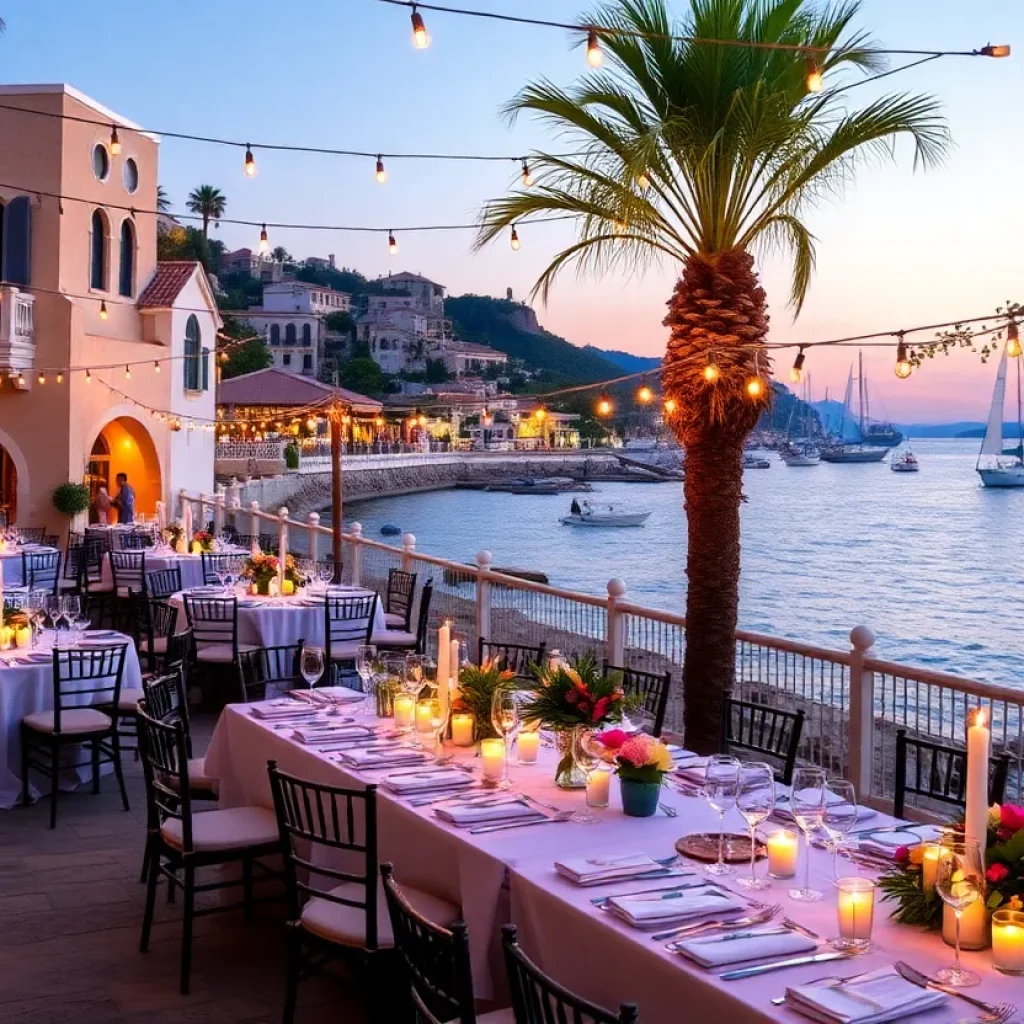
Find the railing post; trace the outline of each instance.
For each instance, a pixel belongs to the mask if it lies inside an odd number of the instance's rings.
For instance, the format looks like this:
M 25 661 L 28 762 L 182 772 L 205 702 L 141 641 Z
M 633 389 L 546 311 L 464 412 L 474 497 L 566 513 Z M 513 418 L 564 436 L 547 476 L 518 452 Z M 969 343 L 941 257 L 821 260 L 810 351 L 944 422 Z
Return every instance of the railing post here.
M 261 546 L 259 542 L 260 534 L 260 521 L 258 517 L 259 511 L 259 501 L 253 500 L 250 504 L 250 532 L 253 537 L 253 545 L 257 547 Z
M 215 535 L 219 535 L 223 531 L 225 518 L 226 493 L 223 485 L 218 485 L 216 491 L 214 499 L 214 529 Z
M 851 650 L 848 755 L 848 778 L 855 786 L 859 801 L 864 802 L 871 796 L 873 775 L 874 685 L 874 673 L 864 667 L 864 661 L 869 655 L 875 641 L 875 635 L 871 629 L 865 626 L 859 626 L 850 631 Z
M 184 488 L 179 491 L 179 509 L 178 518 L 183 519 L 186 505 L 188 501 L 188 493 Z
M 161 534 L 166 528 L 167 523 L 166 504 L 161 499 L 156 502 L 156 508 L 157 524 Z
M 307 518 L 308 524 L 308 547 L 309 557 L 313 562 L 317 562 L 317 549 L 318 529 L 320 518 L 319 513 L 314 511 L 309 513 Z
M 206 497 L 200 490 L 198 497 L 197 510 L 197 517 L 198 521 L 195 525 L 195 529 L 203 530 L 207 530 Z
M 606 653 L 609 665 L 625 666 L 625 615 L 618 610 L 618 603 L 624 598 L 627 588 L 625 582 L 620 578 L 612 578 L 607 585 L 608 600 L 607 619 Z
M 287 521 L 288 513 L 288 508 L 282 505 L 279 509 L 278 538 L 278 558 L 279 562 L 278 581 L 278 592 L 283 594 L 288 540 L 288 525 Z
M 401 566 L 403 571 L 408 572 L 412 571 L 413 560 L 413 556 L 415 552 L 416 542 L 415 534 L 407 533 L 402 535 L 403 551 Z
M 362 527 L 360 523 L 355 522 L 350 525 L 351 547 L 351 554 L 350 558 L 351 572 L 351 584 L 355 587 L 361 586 L 361 554 Z
M 491 586 L 488 576 L 493 559 L 491 552 L 485 549 L 477 553 L 476 560 L 479 570 L 476 583 L 476 619 L 477 639 L 490 638 L 491 634 L 491 598 L 490 594 Z

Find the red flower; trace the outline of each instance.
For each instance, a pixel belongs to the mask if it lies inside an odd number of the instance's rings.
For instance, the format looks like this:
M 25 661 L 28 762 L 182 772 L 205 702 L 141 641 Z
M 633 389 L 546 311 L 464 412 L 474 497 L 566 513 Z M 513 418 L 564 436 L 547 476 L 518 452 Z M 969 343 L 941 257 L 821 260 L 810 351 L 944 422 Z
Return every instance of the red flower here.
M 566 692 L 565 697 L 566 702 L 570 704 L 575 704 L 578 699 L 578 695 L 575 690 L 570 690 Z
M 594 706 L 592 720 L 596 723 L 601 721 L 607 712 L 608 705 L 610 704 L 610 698 L 606 696 L 598 699 Z
M 996 830 L 996 837 L 1001 842 L 1005 842 L 1012 838 L 1015 832 L 1012 828 L 1001 827 Z
M 1004 803 L 1001 807 L 1000 817 L 1002 826 L 1015 832 L 1024 829 L 1024 807 L 1017 805 Z
M 905 845 L 896 848 L 894 852 L 894 859 L 897 863 L 904 864 L 909 863 L 909 847 Z
M 994 863 L 987 868 L 986 873 L 986 877 L 987 881 L 995 885 L 999 884 L 1009 877 L 1010 871 L 1006 865 L 1001 863 Z
M 606 747 L 612 749 L 619 749 L 628 738 L 628 734 L 624 731 L 620 729 L 610 729 L 598 734 L 597 739 Z

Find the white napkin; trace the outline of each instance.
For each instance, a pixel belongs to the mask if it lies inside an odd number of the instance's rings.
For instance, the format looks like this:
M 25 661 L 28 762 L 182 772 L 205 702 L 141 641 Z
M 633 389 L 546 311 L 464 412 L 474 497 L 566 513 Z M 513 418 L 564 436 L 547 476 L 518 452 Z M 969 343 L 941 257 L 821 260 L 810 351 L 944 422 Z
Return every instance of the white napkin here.
M 612 855 L 603 858 L 597 855 L 591 858 L 580 857 L 556 861 L 554 865 L 558 873 L 572 880 L 575 884 L 584 886 L 610 880 L 626 879 L 655 870 L 660 870 L 664 867 L 646 854 L 640 853 L 616 856 Z
M 394 767 L 423 763 L 429 759 L 425 753 L 409 748 L 397 748 L 378 750 L 362 748 L 346 750 L 338 754 L 338 760 L 353 767 L 362 769 Z
M 467 827 L 475 824 L 527 820 L 540 820 L 546 816 L 523 802 L 511 802 L 483 805 L 469 805 L 435 809 L 435 815 L 445 821 L 460 827 Z
M 655 893 L 638 896 L 611 896 L 607 902 L 608 909 L 636 928 L 657 927 L 664 923 L 686 920 L 702 916 L 732 913 L 743 909 L 743 905 L 730 893 L 718 887 L 707 885 L 674 892 L 670 890 L 661 895 Z
M 770 926 L 759 929 L 744 929 L 737 932 L 721 931 L 677 942 L 674 947 L 686 957 L 707 968 L 784 956 L 793 956 L 816 949 L 816 941 L 794 930 L 788 930 L 782 934 L 764 934 L 778 930 L 778 925 Z
M 794 818 L 789 806 L 789 802 L 788 798 L 778 798 L 773 813 L 773 817 L 786 821 L 793 821 Z M 877 816 L 878 811 L 872 807 L 857 804 L 857 811 L 856 822 L 865 821 Z M 834 797 L 835 801 L 839 801 L 840 797 Z
M 885 967 L 845 983 L 831 977 L 785 990 L 787 1005 L 803 1014 L 826 1024 L 878 1024 L 925 1011 L 943 1003 L 947 998 L 943 993 L 923 988 L 905 980 L 891 967 Z
M 892 860 L 897 849 L 902 846 L 915 846 L 921 843 L 936 840 L 942 835 L 940 830 L 926 824 L 914 827 L 913 831 L 887 832 L 869 833 L 860 838 L 857 847 L 862 852 Z
M 316 688 L 317 694 L 327 697 L 331 702 L 339 703 L 354 702 L 359 702 L 365 699 L 367 695 L 363 692 L 354 690 L 348 687 L 338 686 L 326 686 Z
M 294 738 L 304 745 L 320 743 L 327 741 L 339 741 L 350 740 L 356 742 L 366 742 L 370 740 L 372 735 L 366 727 L 360 726 L 343 725 L 334 728 L 321 724 L 297 726 L 291 731 Z
M 705 778 L 707 765 L 710 759 L 707 757 L 702 757 L 684 761 L 676 771 L 677 775 L 688 781 L 703 784 Z
M 401 795 L 435 789 L 460 789 L 474 784 L 474 779 L 469 773 L 458 769 L 448 769 L 443 771 L 437 770 L 390 776 L 386 776 L 380 783 L 383 787 Z

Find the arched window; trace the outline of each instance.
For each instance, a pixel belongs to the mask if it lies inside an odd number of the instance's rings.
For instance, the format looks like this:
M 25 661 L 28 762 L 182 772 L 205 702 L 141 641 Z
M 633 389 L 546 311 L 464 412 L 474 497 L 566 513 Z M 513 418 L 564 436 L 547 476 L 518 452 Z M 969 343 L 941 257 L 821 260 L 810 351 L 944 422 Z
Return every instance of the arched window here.
M 297 334 L 295 325 L 292 323 L 286 324 L 285 333 L 285 345 L 295 345 L 297 340 Z
M 275 323 L 270 326 L 270 344 L 273 346 L 280 346 L 280 328 L 279 324 Z
M 183 357 L 184 371 L 184 387 L 186 391 L 197 391 L 201 390 L 202 377 L 201 368 L 202 351 L 201 346 L 201 334 L 198 320 L 194 314 L 189 316 L 186 326 Z
M 100 210 L 95 210 L 91 218 L 90 253 L 90 284 L 93 289 L 105 290 L 107 278 L 106 258 L 107 246 L 107 224 L 105 216 Z
M 310 347 L 312 342 L 312 338 L 311 325 L 307 323 L 302 325 L 302 343 L 304 347 Z
M 130 297 L 133 293 L 134 275 L 135 233 L 131 220 L 126 218 L 122 223 L 120 234 L 119 292 L 121 295 Z

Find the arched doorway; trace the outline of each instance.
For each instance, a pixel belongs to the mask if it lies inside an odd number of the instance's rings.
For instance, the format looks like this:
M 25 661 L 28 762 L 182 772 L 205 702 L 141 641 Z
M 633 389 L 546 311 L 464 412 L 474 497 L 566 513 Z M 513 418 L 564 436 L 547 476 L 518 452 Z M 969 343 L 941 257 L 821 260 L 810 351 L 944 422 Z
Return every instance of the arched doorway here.
M 96 438 L 90 453 L 87 478 L 92 498 L 89 515 L 91 523 L 96 521 L 95 499 L 100 487 L 104 487 L 111 498 L 116 495 L 118 488 L 116 479 L 119 474 L 124 473 L 135 492 L 135 514 L 153 515 L 156 510 L 156 502 L 160 499 L 162 488 L 159 460 L 152 439 L 143 424 L 131 417 L 123 416 L 110 421 Z
M 17 507 L 18 475 L 15 463 L 7 449 L 0 446 L 0 520 L 8 525 L 17 521 Z

